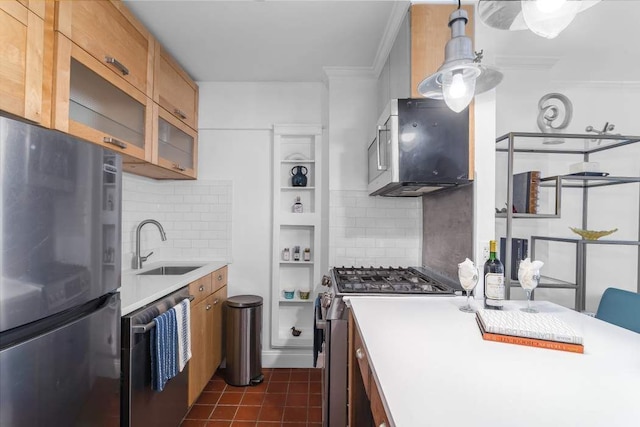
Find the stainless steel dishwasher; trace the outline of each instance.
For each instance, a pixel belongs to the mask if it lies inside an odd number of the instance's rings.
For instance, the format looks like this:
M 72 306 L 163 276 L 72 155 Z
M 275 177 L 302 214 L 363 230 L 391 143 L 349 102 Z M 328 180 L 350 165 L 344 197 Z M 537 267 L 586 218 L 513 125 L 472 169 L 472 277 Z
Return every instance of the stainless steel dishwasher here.
M 188 395 L 188 376 L 189 364 L 175 377 L 168 381 L 162 392 L 157 392 L 152 389 L 151 382 L 151 373 L 150 330 L 155 326 L 153 319 L 171 308 L 189 296 L 188 287 L 185 287 L 137 311 L 122 317 L 122 386 L 121 427 L 151 426 L 158 427 L 174 427 L 179 426 L 188 409 L 187 403 Z

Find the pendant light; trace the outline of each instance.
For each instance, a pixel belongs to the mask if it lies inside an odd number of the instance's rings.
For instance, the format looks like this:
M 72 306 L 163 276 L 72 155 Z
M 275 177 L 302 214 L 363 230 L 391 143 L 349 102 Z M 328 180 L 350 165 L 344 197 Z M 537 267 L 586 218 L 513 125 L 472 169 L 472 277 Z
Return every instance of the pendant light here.
M 479 94 L 494 88 L 499 84 L 503 76 L 497 69 L 481 65 L 482 53 L 474 53 L 471 39 L 465 35 L 465 28 L 468 21 L 468 13 L 460 8 L 460 0 L 458 0 L 458 8 L 450 15 L 448 24 L 451 29 L 451 38 L 447 43 L 445 49 L 445 61 L 437 72 L 423 80 L 418 86 L 418 92 L 425 97 L 435 99 L 443 99 L 449 108 L 456 112 L 461 112 L 469 105 L 475 94 Z
M 493 28 L 512 31 L 523 30 L 530 30 L 539 36 L 551 39 L 555 37 L 571 23 L 577 14 L 599 3 L 602 0 L 521 0 L 515 1 L 493 0 L 479 0 L 478 7 L 478 16 L 484 23 Z
M 528 28 L 537 35 L 550 39 L 554 38 L 570 24 L 580 10 L 581 2 L 577 0 L 521 0 L 521 5 L 523 18 Z

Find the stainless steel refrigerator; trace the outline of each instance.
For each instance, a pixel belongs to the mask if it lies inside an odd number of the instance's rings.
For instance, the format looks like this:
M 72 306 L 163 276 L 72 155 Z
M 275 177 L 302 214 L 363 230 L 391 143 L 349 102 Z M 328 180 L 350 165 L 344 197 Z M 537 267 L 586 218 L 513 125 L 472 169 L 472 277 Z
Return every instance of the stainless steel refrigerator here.
M 0 116 L 0 427 L 30 426 L 118 426 L 120 419 L 120 300 L 117 291 L 120 282 L 121 210 L 121 159 L 118 154 L 64 134 Z

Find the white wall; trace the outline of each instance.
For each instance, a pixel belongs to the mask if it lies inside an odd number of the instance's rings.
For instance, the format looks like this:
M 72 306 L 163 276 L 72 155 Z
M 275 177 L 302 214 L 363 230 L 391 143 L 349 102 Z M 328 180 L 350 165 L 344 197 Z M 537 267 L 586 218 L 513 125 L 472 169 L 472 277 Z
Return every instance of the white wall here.
M 311 350 L 280 350 L 270 348 L 272 253 L 272 149 L 273 135 L 272 128 L 274 124 L 317 124 L 322 122 L 322 107 L 323 87 L 321 83 L 224 83 L 200 82 L 199 134 L 199 180 L 230 180 L 233 184 L 232 231 L 233 245 L 232 254 L 233 262 L 229 267 L 229 295 L 248 294 L 260 295 L 264 298 L 263 315 L 263 366 L 290 366 L 311 360 Z
M 496 120 L 497 136 L 513 131 L 539 132 L 536 122 L 539 98 L 548 93 L 557 92 L 567 95 L 573 104 L 573 118 L 565 133 L 584 133 L 587 125 L 600 130 L 606 122 L 615 123 L 615 134 L 640 135 L 640 75 L 637 71 L 640 66 L 637 44 L 633 37 L 620 37 L 621 30 L 628 31 L 633 20 L 640 12 L 640 2 L 611 1 L 597 5 L 582 14 L 556 39 L 548 40 L 523 32 L 500 32 L 480 24 L 476 26 L 477 38 L 483 42 L 483 47 L 493 54 L 506 76 L 496 91 Z M 619 228 L 611 239 L 638 240 L 639 184 L 627 184 L 590 190 L 588 228 L 598 230 Z M 603 290 L 609 285 L 637 291 L 637 248 L 631 247 L 597 246 L 589 248 L 587 275 L 587 310 L 595 311 Z M 562 218 L 556 219 L 514 221 L 514 237 L 526 237 L 536 235 L 576 238 L 568 226 L 581 227 L 582 195 L 580 190 L 564 189 L 562 196 Z M 602 170 L 615 175 L 640 176 L 640 146 L 631 146 L 591 156 L 591 160 L 600 161 Z M 575 265 L 574 246 L 540 245 L 538 257 L 547 261 L 542 273 L 573 281 Z M 582 161 L 581 156 L 539 155 L 526 162 L 522 155 L 515 162 L 515 172 L 539 169 L 544 177 L 568 173 L 569 164 Z M 536 290 L 537 297 L 573 307 L 573 290 Z M 496 166 L 496 207 L 501 207 L 505 200 L 506 164 L 501 160 Z M 496 220 L 497 235 L 504 234 L 504 220 Z M 515 291 L 513 297 L 522 298 L 522 293 Z M 532 51 L 537 57 L 527 57 Z
M 377 107 L 376 80 L 355 74 L 351 76 L 328 76 L 329 127 L 329 165 L 330 213 L 329 262 L 331 266 L 372 265 L 411 266 L 420 265 L 422 226 L 422 206 L 420 198 L 390 198 L 369 196 L 367 190 L 367 148 L 374 135 L 376 122 L 378 118 Z

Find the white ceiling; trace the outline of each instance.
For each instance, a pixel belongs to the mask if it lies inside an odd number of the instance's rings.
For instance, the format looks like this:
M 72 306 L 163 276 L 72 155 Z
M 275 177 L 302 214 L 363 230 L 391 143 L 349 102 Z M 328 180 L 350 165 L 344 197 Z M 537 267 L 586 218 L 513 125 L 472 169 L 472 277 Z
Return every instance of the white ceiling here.
M 549 40 L 535 35 L 529 31 L 504 31 L 492 29 L 481 23 L 476 29 L 476 35 L 481 34 L 484 45 L 476 48 L 484 48 L 489 57 L 495 58 L 496 65 L 503 68 L 520 65 L 525 68 L 546 67 L 556 67 L 557 72 L 572 76 L 575 80 L 609 81 L 640 81 L 640 45 L 637 33 L 638 19 L 640 15 L 640 0 L 604 0 L 589 9 L 579 13 L 570 25 L 557 38 Z M 571 64 L 571 69 L 562 70 L 563 64 Z
M 196 81 L 321 81 L 323 77 L 322 67 L 372 67 L 396 2 L 407 4 L 409 2 L 379 1 L 191 1 L 124 0 L 131 10 L 178 61 Z
M 400 15 L 408 7 L 409 1 L 355 0 L 335 0 L 331 1 L 307 0 L 220 1 L 216 0 L 185 1 L 173 0 L 124 0 L 128 6 L 196 81 L 289 81 L 320 81 L 324 78 L 323 67 L 360 67 L 375 71 L 396 34 Z M 571 64 L 583 64 L 578 71 L 587 79 L 639 80 L 640 45 L 635 34 L 640 14 L 640 0 L 603 0 L 598 4 L 579 14 L 571 25 L 555 39 L 549 40 L 536 36 L 529 31 L 503 31 L 492 29 L 481 23 L 476 24 L 476 39 L 483 42 L 475 48 L 484 49 L 487 60 L 501 67 L 553 67 L 559 58 L 572 58 Z M 425 2 L 451 4 L 453 11 L 455 0 L 429 0 Z

